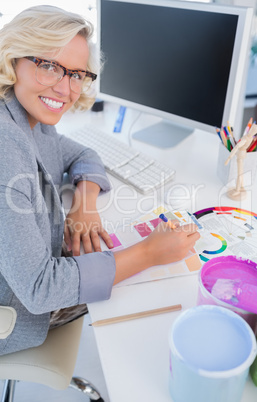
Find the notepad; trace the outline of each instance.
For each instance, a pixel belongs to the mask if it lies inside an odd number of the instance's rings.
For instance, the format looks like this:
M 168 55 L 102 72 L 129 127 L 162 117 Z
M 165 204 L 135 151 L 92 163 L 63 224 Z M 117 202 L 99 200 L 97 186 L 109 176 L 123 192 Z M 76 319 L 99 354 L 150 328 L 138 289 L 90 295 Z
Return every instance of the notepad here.
M 121 225 L 117 227 L 114 233 L 109 233 L 114 245 L 113 252 L 124 249 L 145 239 L 158 225 L 161 221 L 158 214 L 164 213 L 167 218 L 171 220 L 177 219 L 181 225 L 190 223 L 194 223 L 187 211 L 176 211 L 170 210 L 166 207 L 161 205 L 146 215 L 142 215 L 135 219 L 133 223 Z M 194 250 L 189 252 L 183 260 L 168 264 L 151 267 L 115 285 L 117 287 L 124 286 L 151 281 L 164 279 L 177 276 L 194 274 L 199 271 L 202 265 L 202 261 L 199 257 L 199 253 L 206 247 L 206 240 L 209 237 L 204 234 L 197 242 Z M 102 250 L 109 250 L 102 240 L 101 242 Z

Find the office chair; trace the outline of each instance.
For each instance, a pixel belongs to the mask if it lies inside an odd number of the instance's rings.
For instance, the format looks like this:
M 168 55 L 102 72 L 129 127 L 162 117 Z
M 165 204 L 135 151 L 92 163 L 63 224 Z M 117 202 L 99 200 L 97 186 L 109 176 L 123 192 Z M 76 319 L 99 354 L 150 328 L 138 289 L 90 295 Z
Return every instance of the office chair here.
M 88 396 L 90 401 L 104 402 L 99 393 L 91 383 L 84 379 L 79 377 L 72 377 L 77 357 L 83 321 L 82 317 L 63 326 L 50 330 L 44 343 L 40 346 L 9 354 L 0 356 L 0 379 L 5 381 L 1 402 L 13 402 L 15 387 L 17 381 L 24 381 L 33 382 L 46 385 L 57 390 L 64 390 L 69 386 L 84 393 Z M 0 338 L 4 339 L 11 333 L 14 327 L 16 318 L 16 311 L 10 307 L 0 306 Z

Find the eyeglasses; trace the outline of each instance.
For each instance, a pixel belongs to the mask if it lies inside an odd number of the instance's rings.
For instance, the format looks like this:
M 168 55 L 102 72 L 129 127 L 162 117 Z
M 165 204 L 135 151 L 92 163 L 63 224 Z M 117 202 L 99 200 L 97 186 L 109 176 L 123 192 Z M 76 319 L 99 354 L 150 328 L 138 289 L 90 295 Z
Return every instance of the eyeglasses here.
M 48 86 L 53 86 L 63 79 L 66 74 L 70 77 L 70 89 L 74 92 L 78 94 L 89 89 L 92 82 L 96 80 L 97 75 L 88 71 L 80 70 L 71 70 L 64 67 L 55 61 L 51 61 L 34 57 L 24 57 L 36 64 L 37 68 L 36 69 L 35 75 L 37 82 L 43 85 Z

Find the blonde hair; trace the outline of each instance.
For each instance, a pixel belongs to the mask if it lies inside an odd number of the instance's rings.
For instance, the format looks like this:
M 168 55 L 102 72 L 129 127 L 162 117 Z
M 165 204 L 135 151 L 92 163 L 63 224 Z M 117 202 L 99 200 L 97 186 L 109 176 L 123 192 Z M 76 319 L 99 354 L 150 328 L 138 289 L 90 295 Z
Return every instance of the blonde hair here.
M 58 53 L 65 46 L 78 34 L 86 39 L 89 47 L 89 51 L 88 70 L 97 74 L 101 66 L 97 59 L 92 41 L 93 27 L 91 23 L 84 20 L 81 16 L 53 6 L 44 5 L 29 8 L 23 11 L 19 14 L 9 23 L 4 26 L 0 32 L 0 99 L 7 99 L 11 93 L 16 80 L 16 75 L 15 68 L 17 59 L 28 56 L 43 57 L 45 53 L 54 52 Z M 74 109 L 78 109 L 85 110 L 90 108 L 95 100 L 92 90 L 88 95 L 82 92 L 78 100 L 74 105 Z

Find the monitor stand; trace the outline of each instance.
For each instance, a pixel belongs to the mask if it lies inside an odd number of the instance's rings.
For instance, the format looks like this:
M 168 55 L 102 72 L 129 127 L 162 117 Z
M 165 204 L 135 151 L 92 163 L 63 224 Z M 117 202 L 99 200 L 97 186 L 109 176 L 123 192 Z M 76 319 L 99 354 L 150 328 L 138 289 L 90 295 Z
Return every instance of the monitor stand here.
M 180 125 L 175 124 L 167 121 L 162 121 L 158 123 L 136 132 L 132 134 L 132 138 L 139 141 L 152 145 L 159 148 L 168 148 L 173 147 L 177 145 L 182 141 L 188 137 L 194 130 L 190 128 Z

